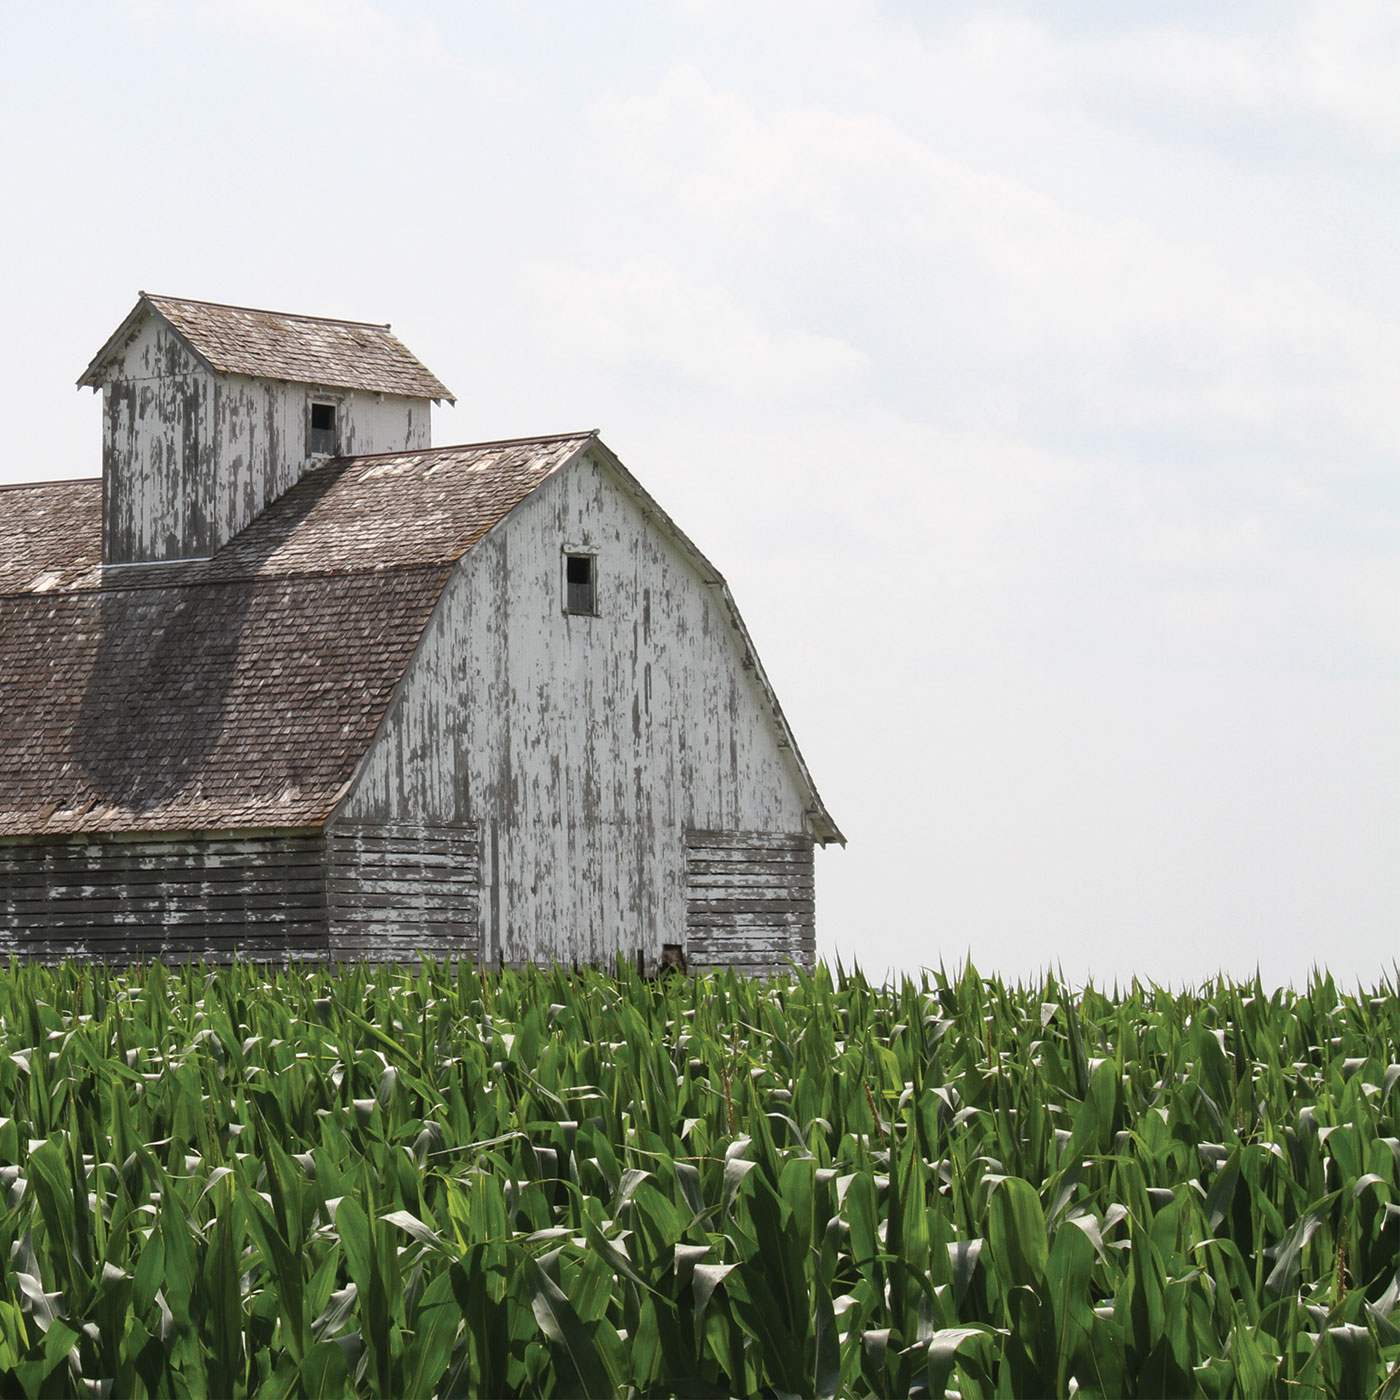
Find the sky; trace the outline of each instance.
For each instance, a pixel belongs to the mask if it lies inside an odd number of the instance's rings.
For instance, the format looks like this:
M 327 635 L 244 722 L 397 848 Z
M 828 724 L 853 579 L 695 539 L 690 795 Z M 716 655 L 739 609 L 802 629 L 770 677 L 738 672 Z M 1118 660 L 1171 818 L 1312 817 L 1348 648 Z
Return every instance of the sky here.
M 1396 979 L 1400 944 L 1400 113 L 1400 8 L 1387 0 L 1002 3 L 916 0 L 76 0 L 63 6 L 0 0 L 0 257 L 9 332 L 0 343 L 1 482 L 92 475 L 100 471 L 100 402 L 73 381 L 144 291 L 390 323 L 459 398 L 435 416 L 436 443 L 595 428 L 728 578 L 823 796 L 849 843 L 817 853 L 819 953 L 879 975 L 971 961 L 986 974 L 1194 985 L 1218 974 L 1300 984 L 1323 965 L 1349 987 Z

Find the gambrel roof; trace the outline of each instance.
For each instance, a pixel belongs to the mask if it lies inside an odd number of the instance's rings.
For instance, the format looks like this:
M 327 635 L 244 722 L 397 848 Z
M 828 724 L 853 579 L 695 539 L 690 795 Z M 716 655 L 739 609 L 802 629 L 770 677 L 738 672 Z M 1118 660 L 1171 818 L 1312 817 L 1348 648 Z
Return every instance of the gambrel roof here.
M 452 394 L 390 331 L 390 326 L 300 315 L 141 293 L 137 304 L 80 377 L 79 386 L 98 388 L 104 382 L 103 369 L 145 317 L 154 314 L 168 323 L 205 367 L 215 372 L 453 402 Z
M 587 452 L 602 460 L 719 595 L 812 805 L 817 840 L 841 840 L 816 792 L 723 580 L 592 433 L 334 459 L 314 468 L 207 561 L 101 567 L 101 480 L 0 487 L 0 837 L 78 833 L 310 827 L 330 816 L 369 746 L 456 562 L 546 481 Z

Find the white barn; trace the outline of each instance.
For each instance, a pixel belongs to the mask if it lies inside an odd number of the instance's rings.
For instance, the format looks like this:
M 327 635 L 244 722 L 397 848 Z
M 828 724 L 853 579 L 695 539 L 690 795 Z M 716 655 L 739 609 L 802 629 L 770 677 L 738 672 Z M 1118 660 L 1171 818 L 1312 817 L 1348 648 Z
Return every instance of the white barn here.
M 0 488 L 0 951 L 29 956 L 402 959 L 421 951 L 503 962 L 684 958 L 693 969 L 724 965 L 760 972 L 814 961 L 812 847 L 842 840 L 816 789 L 723 579 L 593 432 L 444 448 L 429 446 L 429 409 L 447 390 L 383 327 L 144 295 L 79 381 L 104 393 L 103 479 Z

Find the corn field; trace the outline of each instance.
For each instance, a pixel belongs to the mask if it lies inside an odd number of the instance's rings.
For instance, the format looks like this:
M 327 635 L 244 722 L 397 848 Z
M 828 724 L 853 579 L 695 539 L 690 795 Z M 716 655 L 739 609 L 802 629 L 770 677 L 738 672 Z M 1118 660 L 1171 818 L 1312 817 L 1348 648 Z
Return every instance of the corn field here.
M 1400 1394 L 1400 1011 L 1394 988 L 1349 996 L 1318 975 L 1303 993 L 1220 983 L 1197 992 L 1073 993 L 1053 979 L 1014 988 L 967 969 L 881 987 L 837 970 L 763 984 L 730 976 L 646 982 L 631 972 L 502 971 L 431 965 L 415 970 L 12 968 L 0 981 L 0 1392 L 28 1396 L 932 1395 L 1277 1396 Z

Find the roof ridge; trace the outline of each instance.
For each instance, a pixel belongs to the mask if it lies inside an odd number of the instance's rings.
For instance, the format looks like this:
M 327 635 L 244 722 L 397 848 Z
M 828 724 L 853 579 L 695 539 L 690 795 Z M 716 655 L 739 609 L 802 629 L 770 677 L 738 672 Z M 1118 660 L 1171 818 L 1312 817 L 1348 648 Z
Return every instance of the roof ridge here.
M 308 568 L 274 573 L 234 572 L 182 581 L 174 580 L 122 583 L 96 589 L 51 590 L 73 594 L 90 592 L 110 594 L 118 592 L 200 586 L 252 583 L 275 583 L 304 578 L 335 578 L 342 579 L 373 575 L 385 575 L 415 572 L 431 572 L 450 571 L 457 561 L 452 559 L 339 568 Z M 148 569 L 163 567 L 160 563 L 124 566 Z M 211 560 L 194 561 L 201 565 L 209 565 Z M 182 561 L 166 561 L 172 564 Z
M 102 479 L 100 476 L 76 477 L 40 479 L 35 481 L 9 482 L 0 483 L 0 491 L 15 489 L 31 489 L 35 487 L 69 485 L 84 483 L 101 483 Z
M 329 460 L 346 462 L 390 458 L 425 456 L 436 453 L 478 450 L 487 448 L 593 439 L 599 437 L 601 430 L 595 428 L 586 430 L 464 443 L 434 445 L 422 448 L 413 448 L 375 453 L 358 453 L 348 454 Z
M 539 443 L 561 442 L 578 439 L 595 439 L 600 437 L 600 428 L 454 444 L 445 444 L 377 453 L 356 453 L 328 459 L 327 463 L 356 461 L 411 456 L 424 456 L 438 452 L 461 451 Z M 101 482 L 101 476 L 55 478 L 24 482 L 0 483 L 0 491 L 11 489 L 73 484 L 81 482 Z
M 279 317 L 285 319 L 390 331 L 392 323 L 376 323 L 274 310 L 269 308 L 261 308 L 146 292 L 142 289 L 137 295 L 153 302 L 166 302 Z

